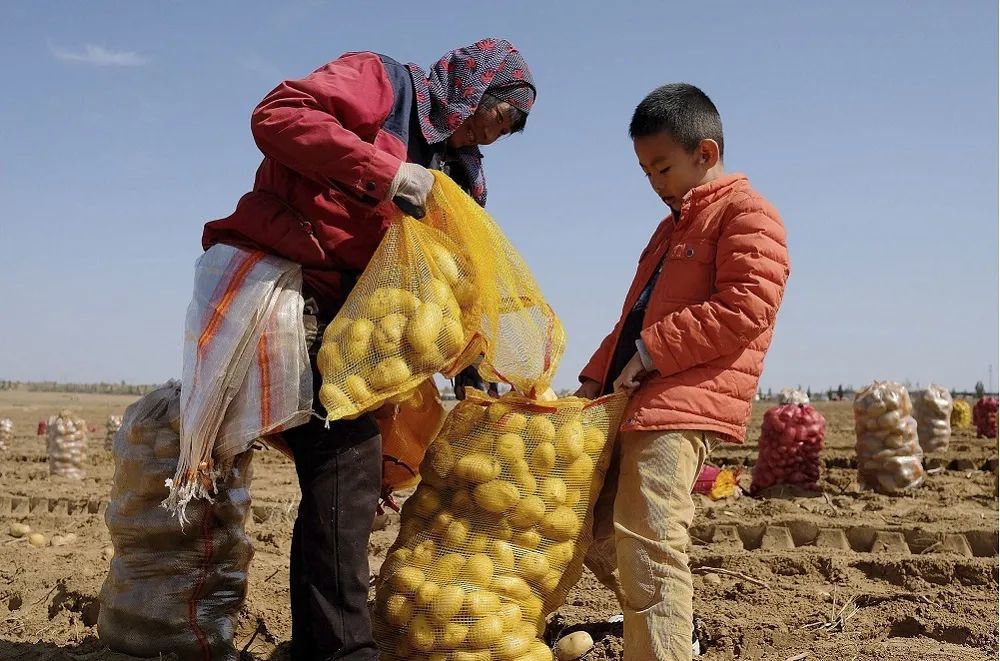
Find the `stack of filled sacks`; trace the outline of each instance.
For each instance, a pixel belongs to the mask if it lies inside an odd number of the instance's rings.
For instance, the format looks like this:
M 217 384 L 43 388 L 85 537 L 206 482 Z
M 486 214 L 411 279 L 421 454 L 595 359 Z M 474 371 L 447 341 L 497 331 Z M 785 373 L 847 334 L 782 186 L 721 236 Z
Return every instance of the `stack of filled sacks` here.
M 83 479 L 85 475 L 84 464 L 86 456 L 87 432 L 86 422 L 78 418 L 74 418 L 71 411 L 64 410 L 57 416 L 51 417 L 47 424 L 47 449 L 51 475 L 73 479 Z
M 927 389 L 916 393 L 913 403 L 914 416 L 917 421 L 918 440 L 925 453 L 947 451 L 951 436 L 951 421 L 953 401 L 949 391 L 941 386 L 932 385 Z
M 922 462 L 923 452 L 918 440 L 916 420 L 912 416 L 912 405 L 906 388 L 898 383 L 877 381 L 857 393 L 854 402 L 854 409 L 858 463 L 858 480 L 862 488 L 873 489 L 890 494 L 919 486 L 925 480 Z

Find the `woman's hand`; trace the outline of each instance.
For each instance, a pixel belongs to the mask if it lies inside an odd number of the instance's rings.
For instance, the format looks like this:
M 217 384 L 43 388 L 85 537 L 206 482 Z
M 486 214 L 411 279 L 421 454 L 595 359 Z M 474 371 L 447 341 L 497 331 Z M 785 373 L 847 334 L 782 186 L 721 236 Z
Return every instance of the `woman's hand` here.
M 404 162 L 400 166 L 389 187 L 388 198 L 394 203 L 405 213 L 417 219 L 423 218 L 425 214 L 425 207 L 427 198 L 434 184 L 434 176 L 428 169 L 416 164 Z

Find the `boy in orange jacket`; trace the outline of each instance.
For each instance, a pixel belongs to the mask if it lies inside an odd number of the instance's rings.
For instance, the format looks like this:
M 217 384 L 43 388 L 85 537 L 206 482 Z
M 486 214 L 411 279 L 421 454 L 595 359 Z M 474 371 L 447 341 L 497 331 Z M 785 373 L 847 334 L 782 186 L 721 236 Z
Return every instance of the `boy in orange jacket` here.
M 694 510 L 691 489 L 712 446 L 723 441 L 742 442 L 789 270 L 784 226 L 776 210 L 750 186 L 746 176 L 723 172 L 723 124 L 711 99 L 693 85 L 676 83 L 657 88 L 638 104 L 629 130 L 639 164 L 656 193 L 670 209 L 642 254 L 619 320 L 583 370 L 578 395 L 590 398 L 619 389 L 631 394 L 604 487 L 595 509 L 595 539 L 586 563 L 618 596 L 623 608 L 625 656 L 632 660 L 691 659 L 692 581 L 686 553 Z

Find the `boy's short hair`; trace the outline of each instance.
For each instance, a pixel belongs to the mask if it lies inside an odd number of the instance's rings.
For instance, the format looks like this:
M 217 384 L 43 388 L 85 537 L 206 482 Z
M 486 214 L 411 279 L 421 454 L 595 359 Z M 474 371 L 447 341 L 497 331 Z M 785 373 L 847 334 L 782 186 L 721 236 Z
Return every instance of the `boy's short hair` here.
M 666 131 L 688 151 L 694 151 L 703 139 L 712 139 L 718 144 L 721 160 L 724 147 L 721 117 L 712 101 L 701 89 L 686 83 L 670 83 L 662 86 L 649 93 L 636 108 L 629 126 L 629 134 L 632 139 L 643 137 Z

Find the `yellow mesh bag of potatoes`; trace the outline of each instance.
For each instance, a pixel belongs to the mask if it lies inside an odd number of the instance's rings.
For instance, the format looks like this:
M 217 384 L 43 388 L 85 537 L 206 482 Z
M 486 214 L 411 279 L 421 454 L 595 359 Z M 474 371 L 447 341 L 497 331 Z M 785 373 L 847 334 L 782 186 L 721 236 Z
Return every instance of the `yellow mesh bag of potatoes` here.
M 557 609 L 582 573 L 583 557 L 591 541 L 593 505 L 601 488 L 610 458 L 608 439 L 616 433 L 626 398 L 618 394 L 591 401 L 573 397 L 547 401 L 530 400 L 514 394 L 495 399 L 471 389 L 467 398 L 452 410 L 421 464 L 421 483 L 403 507 L 400 532 L 381 569 L 377 585 L 374 630 L 384 659 L 513 659 L 532 661 L 552 658 L 550 649 L 538 637 L 544 629 L 546 615 Z
M 443 173 L 434 172 L 436 180 L 427 203 L 427 214 L 421 222 L 405 215 L 392 224 L 341 310 L 326 329 L 317 362 L 324 380 L 319 395 L 329 420 L 351 417 L 376 408 L 390 398 L 400 397 L 437 372 L 452 377 L 482 354 L 481 374 L 489 380 L 509 383 L 519 392 L 530 397 L 541 393 L 549 386 L 566 342 L 560 321 L 546 301 L 525 263 L 490 216 Z
M 951 426 L 954 428 L 967 428 L 972 426 L 972 407 L 966 400 L 958 400 L 954 402 L 951 414 Z

